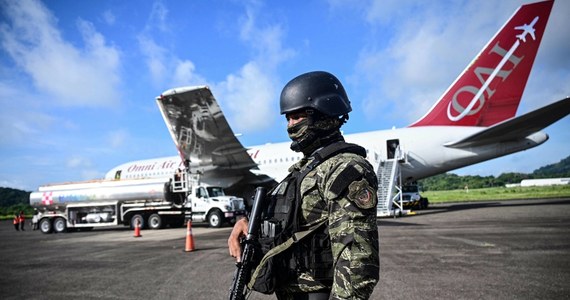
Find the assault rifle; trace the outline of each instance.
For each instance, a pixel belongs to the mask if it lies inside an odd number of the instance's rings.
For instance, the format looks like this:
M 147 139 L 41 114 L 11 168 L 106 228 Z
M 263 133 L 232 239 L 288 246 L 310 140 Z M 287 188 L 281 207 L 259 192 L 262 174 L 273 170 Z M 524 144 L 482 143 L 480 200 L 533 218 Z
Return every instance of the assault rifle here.
M 241 243 L 241 247 L 242 249 L 240 262 L 236 262 L 236 270 L 234 274 L 233 282 L 230 290 L 229 299 L 232 300 L 245 300 L 248 292 L 246 285 L 250 279 L 252 269 L 256 267 L 254 259 L 258 254 L 259 249 L 255 249 L 255 243 L 257 240 L 260 227 L 260 223 L 262 207 L 266 193 L 266 189 L 263 187 L 258 187 L 254 197 L 254 201 L 249 220 L 248 233 Z

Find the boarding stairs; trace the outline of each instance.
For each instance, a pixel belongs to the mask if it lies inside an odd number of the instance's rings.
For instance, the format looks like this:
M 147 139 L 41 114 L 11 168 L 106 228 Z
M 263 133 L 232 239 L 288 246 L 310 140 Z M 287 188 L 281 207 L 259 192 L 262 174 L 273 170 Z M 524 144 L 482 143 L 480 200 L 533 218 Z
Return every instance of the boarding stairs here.
M 384 160 L 380 160 L 378 164 L 377 173 L 378 182 L 379 186 L 377 194 L 378 199 L 377 210 L 377 217 L 401 216 L 409 212 L 403 209 L 402 198 L 402 182 L 400 164 L 406 161 L 405 153 L 398 146 L 395 151 L 394 157 Z

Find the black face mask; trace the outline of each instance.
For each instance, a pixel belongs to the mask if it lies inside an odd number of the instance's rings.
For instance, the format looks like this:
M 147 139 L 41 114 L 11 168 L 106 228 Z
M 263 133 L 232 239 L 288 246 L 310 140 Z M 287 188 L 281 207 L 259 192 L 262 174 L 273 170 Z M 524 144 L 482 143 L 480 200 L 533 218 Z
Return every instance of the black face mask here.
M 316 138 L 316 134 L 314 129 L 309 124 L 309 120 L 308 118 L 298 122 L 298 123 L 287 128 L 289 138 L 293 141 L 290 147 L 293 151 L 297 152 L 301 152 L 314 142 Z
M 343 140 L 342 136 L 339 130 L 339 125 L 332 119 L 318 119 L 315 121 L 312 116 L 310 116 L 296 124 L 287 128 L 288 134 L 292 142 L 290 148 L 296 152 L 301 152 L 305 155 L 309 155 L 314 151 L 323 146 L 325 146 L 332 142 Z

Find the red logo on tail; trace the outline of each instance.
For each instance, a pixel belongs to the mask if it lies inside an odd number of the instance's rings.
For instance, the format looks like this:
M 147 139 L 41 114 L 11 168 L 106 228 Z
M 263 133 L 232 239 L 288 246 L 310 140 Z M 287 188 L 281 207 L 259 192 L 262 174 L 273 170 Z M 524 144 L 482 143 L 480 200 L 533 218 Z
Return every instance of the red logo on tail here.
M 515 115 L 539 46 L 554 1 L 545 1 L 522 6 L 477 56 L 473 62 L 463 72 L 426 115 L 410 126 L 428 126 L 432 125 L 463 126 L 489 126 L 508 119 Z

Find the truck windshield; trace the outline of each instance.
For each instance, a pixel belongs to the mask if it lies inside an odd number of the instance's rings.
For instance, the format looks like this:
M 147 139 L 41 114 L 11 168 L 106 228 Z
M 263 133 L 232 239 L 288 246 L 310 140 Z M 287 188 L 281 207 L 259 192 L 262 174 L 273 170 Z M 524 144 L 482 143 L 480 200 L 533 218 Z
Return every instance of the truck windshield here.
M 405 193 L 413 193 L 418 192 L 418 187 L 415 185 L 411 186 L 403 186 L 402 188 L 402 192 Z
M 225 196 L 225 194 L 222 188 L 220 187 L 207 187 L 208 193 L 210 197 L 223 196 Z

